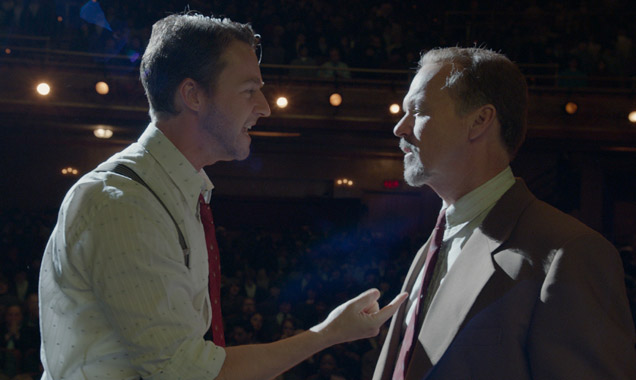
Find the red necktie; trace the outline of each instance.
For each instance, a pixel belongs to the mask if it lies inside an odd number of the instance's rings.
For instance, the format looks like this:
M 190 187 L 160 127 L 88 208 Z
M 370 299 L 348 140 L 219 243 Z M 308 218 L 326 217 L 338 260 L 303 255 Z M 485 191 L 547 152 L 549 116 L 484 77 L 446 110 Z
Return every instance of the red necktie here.
M 443 237 L 446 222 L 445 217 L 446 208 L 439 213 L 436 225 L 433 231 L 425 262 L 425 271 L 423 281 L 417 296 L 416 301 L 415 309 L 407 323 L 407 327 L 403 338 L 401 348 L 396 363 L 393 375 L 392 380 L 404 380 L 409 362 L 412 355 L 415 331 L 415 327 L 421 307 L 422 298 L 426 297 L 426 292 L 435 268 Z
M 203 225 L 208 253 L 209 271 L 209 290 L 212 313 L 212 325 L 213 341 L 216 345 L 224 347 L 225 345 L 220 299 L 220 282 L 221 278 L 220 271 L 220 259 L 214 224 L 211 209 L 208 203 L 205 202 L 203 197 L 200 193 L 199 201 L 201 220 Z

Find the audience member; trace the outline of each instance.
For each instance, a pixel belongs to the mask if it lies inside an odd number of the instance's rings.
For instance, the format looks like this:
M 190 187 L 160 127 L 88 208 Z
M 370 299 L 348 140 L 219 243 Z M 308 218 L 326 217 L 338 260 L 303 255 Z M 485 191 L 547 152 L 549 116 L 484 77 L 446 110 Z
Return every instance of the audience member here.
M 0 327 L 0 374 L 4 374 L 10 377 L 29 372 L 36 373 L 38 370 L 39 335 L 37 331 L 38 327 L 31 327 L 24 323 L 23 312 L 22 308 L 19 304 L 9 305 L 5 313 L 4 322 Z
M 318 73 L 318 76 L 325 79 L 330 78 L 342 78 L 351 79 L 351 74 L 347 63 L 343 62 L 340 57 L 340 52 L 338 48 L 333 47 L 329 49 L 329 60 L 321 65 L 321 69 Z
M 292 66 L 316 66 L 317 62 L 313 58 L 309 56 L 309 49 L 306 44 L 301 44 L 298 49 L 298 56 L 291 61 L 290 64 Z M 289 75 L 292 77 L 315 77 L 318 71 L 314 68 L 303 69 L 303 68 L 294 67 L 289 70 Z

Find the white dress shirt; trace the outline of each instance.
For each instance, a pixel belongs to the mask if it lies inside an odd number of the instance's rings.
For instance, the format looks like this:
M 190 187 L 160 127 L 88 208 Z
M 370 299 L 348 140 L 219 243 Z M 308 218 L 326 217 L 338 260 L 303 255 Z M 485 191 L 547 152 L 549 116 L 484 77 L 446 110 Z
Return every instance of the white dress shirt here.
M 446 208 L 446 225 L 438 259 L 438 266 L 433 274 L 429 288 L 434 290 L 423 299 L 422 310 L 426 311 L 444 277 L 460 254 L 464 246 L 475 230 L 483 221 L 499 199 L 515 182 L 515 178 L 509 166 L 497 175 L 476 189 L 467 194 L 451 205 L 443 203 L 442 209 Z M 404 324 L 409 321 L 415 309 L 414 305 L 421 286 L 426 268 L 423 266 L 410 293 L 408 309 Z
M 163 201 L 178 224 L 190 249 L 189 267 L 185 262 L 174 223 L 163 207 L 147 189 L 138 183 L 114 173 L 104 172 L 90 172 L 78 181 L 67 194 L 60 209 L 57 224 L 47 245 L 42 261 L 40 279 L 40 304 L 42 341 L 41 356 L 44 367 L 44 379 L 148 379 L 212 379 L 216 377 L 225 359 L 225 350 L 202 338 L 211 324 L 211 310 L 208 289 L 208 260 L 204 234 L 198 213 L 198 196 L 202 191 L 208 199 L 213 186 L 203 171 L 198 172 L 166 137 L 151 123 L 137 142 L 108 160 L 123 163 L 135 171 Z

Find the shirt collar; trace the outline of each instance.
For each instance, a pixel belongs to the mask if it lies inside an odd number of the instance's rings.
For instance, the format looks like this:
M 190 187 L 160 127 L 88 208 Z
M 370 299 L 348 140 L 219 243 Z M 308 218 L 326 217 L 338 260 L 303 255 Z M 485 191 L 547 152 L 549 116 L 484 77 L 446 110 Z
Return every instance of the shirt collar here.
M 164 170 L 184 196 L 190 209 L 196 209 L 198 202 L 199 194 L 203 193 L 205 197 L 209 200 L 211 190 L 214 186 L 203 170 L 197 171 L 187 159 L 167 137 L 151 122 L 138 141 L 155 159 Z
M 214 186 L 213 184 L 203 169 L 201 169 L 198 173 L 199 176 L 202 177 L 203 183 L 201 189 L 201 194 L 203 195 L 204 199 L 207 203 L 209 203 L 212 193 L 213 188 L 214 190 Z
M 448 206 L 445 201 L 442 207 L 447 207 L 446 215 L 448 236 L 452 236 L 454 233 L 479 215 L 493 206 L 496 202 L 515 182 L 514 176 L 510 167 L 508 167 L 488 181 L 474 190 L 465 195 L 452 205 Z

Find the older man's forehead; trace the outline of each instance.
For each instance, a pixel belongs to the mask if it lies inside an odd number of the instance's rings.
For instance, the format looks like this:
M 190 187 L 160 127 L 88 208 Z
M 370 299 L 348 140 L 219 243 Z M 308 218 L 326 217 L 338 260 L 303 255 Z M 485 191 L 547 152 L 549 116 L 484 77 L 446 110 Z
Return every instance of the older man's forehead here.
M 408 109 L 422 102 L 425 97 L 426 92 L 429 88 L 429 84 L 436 74 L 440 72 L 443 67 L 441 64 L 428 64 L 421 67 L 412 81 L 407 94 L 404 99 L 403 108 Z

